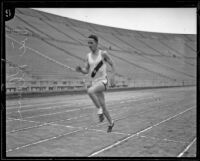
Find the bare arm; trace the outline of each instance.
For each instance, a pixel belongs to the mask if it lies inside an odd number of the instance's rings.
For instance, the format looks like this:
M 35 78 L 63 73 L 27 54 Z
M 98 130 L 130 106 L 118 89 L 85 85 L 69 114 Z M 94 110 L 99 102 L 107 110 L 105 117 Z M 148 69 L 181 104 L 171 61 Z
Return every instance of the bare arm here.
M 76 67 L 76 71 L 79 72 L 83 73 L 84 74 L 88 74 L 89 72 L 90 64 L 89 66 L 88 59 L 85 63 L 85 67 L 83 68 L 82 68 L 79 66 Z
M 88 61 L 85 63 L 85 67 L 83 68 L 81 68 L 81 72 L 84 74 L 88 74 L 89 73 L 89 69 L 90 67 Z
M 109 53 L 106 52 L 102 53 L 102 55 L 104 59 L 111 67 L 111 71 L 114 76 L 116 73 L 115 65 L 114 64 L 112 60 L 108 54 Z
M 110 79 L 110 83 L 113 88 L 115 85 L 115 81 L 114 77 L 116 73 L 115 65 L 114 64 L 112 60 L 108 54 L 109 53 L 106 52 L 102 53 L 102 56 L 107 63 L 111 66 L 111 71 L 112 73 Z

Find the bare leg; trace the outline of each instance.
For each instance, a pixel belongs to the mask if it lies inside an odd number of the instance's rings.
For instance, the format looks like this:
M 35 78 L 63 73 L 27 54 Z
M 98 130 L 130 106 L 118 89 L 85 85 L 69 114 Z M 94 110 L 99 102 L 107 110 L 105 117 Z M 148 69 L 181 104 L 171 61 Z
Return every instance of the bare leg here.
M 99 99 L 99 102 L 103 110 L 103 112 L 107 119 L 110 125 L 112 125 L 113 122 L 109 113 L 107 109 L 106 110 L 105 97 L 103 92 L 98 92 L 97 95 Z
M 101 108 L 99 107 L 101 106 L 97 95 L 95 94 L 102 91 L 106 89 L 105 88 L 104 86 L 100 84 L 96 84 L 96 85 L 90 87 L 87 92 L 88 92 L 89 97 L 90 97 L 97 108 Z
M 88 93 L 89 96 L 97 108 L 100 108 L 100 104 L 98 99 L 96 95 L 92 93 Z
M 89 96 L 92 100 L 95 105 L 98 109 L 97 113 L 99 118 L 99 122 L 103 122 L 104 119 L 103 110 L 101 107 L 101 106 L 98 96 L 95 94 L 102 91 L 103 90 L 105 90 L 101 87 L 103 86 L 99 83 L 98 83 L 96 84 L 95 84 L 91 87 L 88 89 L 88 94 Z

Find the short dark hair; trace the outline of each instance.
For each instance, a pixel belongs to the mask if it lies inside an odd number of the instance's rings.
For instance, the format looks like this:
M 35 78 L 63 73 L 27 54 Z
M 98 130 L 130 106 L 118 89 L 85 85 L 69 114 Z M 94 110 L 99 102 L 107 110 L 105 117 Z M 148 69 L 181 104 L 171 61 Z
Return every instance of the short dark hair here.
M 95 35 L 91 35 L 87 38 L 90 38 L 94 39 L 95 42 L 98 43 L 98 37 Z

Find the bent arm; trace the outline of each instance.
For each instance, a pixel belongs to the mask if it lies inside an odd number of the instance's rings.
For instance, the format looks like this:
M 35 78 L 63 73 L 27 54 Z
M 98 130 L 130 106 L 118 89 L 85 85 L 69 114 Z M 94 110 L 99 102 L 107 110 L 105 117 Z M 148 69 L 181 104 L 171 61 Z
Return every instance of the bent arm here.
M 88 74 L 89 73 L 89 69 L 90 67 L 88 61 L 87 61 L 84 68 L 81 68 L 81 72 L 84 74 Z
M 104 52 L 102 55 L 104 59 L 111 67 L 111 71 L 114 76 L 116 73 L 116 71 L 114 63 L 110 57 L 107 52 Z
M 85 63 L 85 67 L 83 68 L 82 68 L 79 66 L 76 67 L 76 71 L 79 72 L 83 73 L 84 74 L 88 74 L 89 72 L 90 64 L 89 66 L 88 59 Z

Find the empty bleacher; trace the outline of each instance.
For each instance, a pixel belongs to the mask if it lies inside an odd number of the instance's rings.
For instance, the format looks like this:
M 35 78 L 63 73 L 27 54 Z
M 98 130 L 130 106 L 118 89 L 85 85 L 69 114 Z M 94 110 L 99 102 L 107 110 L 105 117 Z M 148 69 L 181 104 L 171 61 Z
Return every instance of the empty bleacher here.
M 117 71 L 116 81 L 117 83 L 116 88 L 125 87 L 150 87 L 196 85 L 196 35 L 158 33 L 137 31 L 121 29 L 83 22 L 38 11 L 26 8 L 17 8 L 15 12 L 15 18 L 5 23 L 6 31 L 6 60 L 10 61 L 6 65 L 6 83 L 7 93 L 14 93 L 18 91 L 27 92 L 35 92 L 59 91 L 85 88 L 84 82 L 87 81 L 87 76 L 82 75 L 71 70 L 64 68 L 56 62 L 74 68 L 79 64 L 83 65 L 88 52 L 90 52 L 87 46 L 86 38 L 91 34 L 96 34 L 99 38 L 99 47 L 108 51 L 116 65 Z M 23 82 L 23 86 L 17 85 L 22 79 L 13 79 L 16 78 L 23 78 Z M 23 71 L 19 67 L 24 65 L 28 66 Z M 18 75 L 20 70 L 21 75 Z

